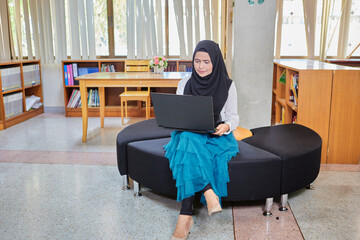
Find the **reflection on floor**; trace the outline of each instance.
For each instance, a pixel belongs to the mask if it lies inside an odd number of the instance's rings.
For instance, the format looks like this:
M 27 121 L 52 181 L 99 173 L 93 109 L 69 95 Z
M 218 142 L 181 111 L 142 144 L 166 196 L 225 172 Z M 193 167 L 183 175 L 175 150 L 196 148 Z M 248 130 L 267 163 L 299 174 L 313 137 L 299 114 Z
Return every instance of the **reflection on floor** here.
M 121 179 L 116 166 L 115 142 L 117 133 L 129 125 L 121 126 L 121 118 L 105 118 L 105 128 L 100 129 L 100 118 L 89 118 L 88 139 L 87 143 L 82 143 L 81 118 L 67 118 L 57 114 L 43 114 L 0 132 L 0 239 L 169 239 L 175 226 L 180 206 L 176 200 L 156 193 L 146 188 L 142 189 L 143 197 L 134 198 L 132 190 L 121 190 Z M 272 218 L 262 216 L 264 201 L 225 203 L 222 213 L 209 217 L 204 206 L 197 203 L 195 207 L 194 225 L 188 239 L 325 239 L 360 239 L 360 210 L 356 207 L 360 197 L 360 177 L 359 166 L 322 166 L 322 170 L 318 178 L 314 183 L 315 190 L 301 190 L 289 195 L 289 211 L 280 212 L 275 199 Z M 126 123 L 129 124 L 144 120 L 141 118 L 132 118 Z

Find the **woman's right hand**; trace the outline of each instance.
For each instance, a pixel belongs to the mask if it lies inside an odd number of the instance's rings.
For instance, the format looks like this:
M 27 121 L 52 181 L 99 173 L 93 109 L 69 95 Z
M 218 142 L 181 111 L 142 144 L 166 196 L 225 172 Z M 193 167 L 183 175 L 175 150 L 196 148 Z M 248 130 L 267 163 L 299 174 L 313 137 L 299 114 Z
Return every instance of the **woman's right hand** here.
M 220 124 L 215 128 L 216 130 L 217 131 L 213 133 L 211 133 L 215 135 L 222 136 L 225 132 L 229 131 L 230 127 L 228 124 Z

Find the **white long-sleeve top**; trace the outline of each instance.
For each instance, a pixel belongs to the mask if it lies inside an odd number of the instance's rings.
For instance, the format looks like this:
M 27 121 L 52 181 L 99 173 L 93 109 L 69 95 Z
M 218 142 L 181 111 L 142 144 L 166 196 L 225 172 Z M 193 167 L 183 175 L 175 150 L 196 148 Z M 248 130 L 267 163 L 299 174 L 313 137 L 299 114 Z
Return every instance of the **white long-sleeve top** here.
M 224 121 L 224 123 L 229 125 L 230 128 L 231 129 L 224 134 L 228 134 L 232 131 L 235 130 L 239 123 L 239 117 L 237 109 L 237 92 L 235 86 L 233 81 L 229 89 L 227 101 L 225 103 L 220 113 L 222 121 Z M 190 78 L 191 74 L 180 81 L 177 88 L 176 94 L 181 95 L 185 94 L 184 93 L 184 89 L 187 82 Z

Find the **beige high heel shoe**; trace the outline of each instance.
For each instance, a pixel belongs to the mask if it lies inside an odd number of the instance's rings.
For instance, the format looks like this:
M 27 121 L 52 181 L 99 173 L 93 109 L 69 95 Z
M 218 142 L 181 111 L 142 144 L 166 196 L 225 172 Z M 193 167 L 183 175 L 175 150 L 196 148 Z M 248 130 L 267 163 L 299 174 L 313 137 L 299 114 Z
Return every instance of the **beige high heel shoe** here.
M 219 212 L 223 211 L 222 210 L 219 200 L 219 198 L 214 192 L 211 188 L 204 193 L 204 195 L 207 203 L 208 209 L 208 213 L 210 217 L 213 213 Z M 215 205 L 210 208 L 209 207 L 209 202 L 211 201 L 216 201 Z
M 181 238 L 180 238 L 173 236 L 172 235 L 171 240 L 186 240 L 190 232 L 190 230 L 193 224 L 193 218 L 191 218 L 190 225 L 190 226 L 187 233 L 186 233 L 185 237 Z

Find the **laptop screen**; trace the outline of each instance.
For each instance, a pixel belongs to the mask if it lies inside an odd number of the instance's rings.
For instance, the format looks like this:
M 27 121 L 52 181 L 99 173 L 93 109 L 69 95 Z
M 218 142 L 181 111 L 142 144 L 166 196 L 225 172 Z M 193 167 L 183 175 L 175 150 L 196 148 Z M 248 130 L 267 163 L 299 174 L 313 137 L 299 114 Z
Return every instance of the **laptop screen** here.
M 180 130 L 198 132 L 214 132 L 214 125 L 213 106 L 212 97 L 206 96 L 198 96 L 182 95 L 159 93 L 151 93 L 152 102 L 153 102 L 156 120 L 159 126 Z

